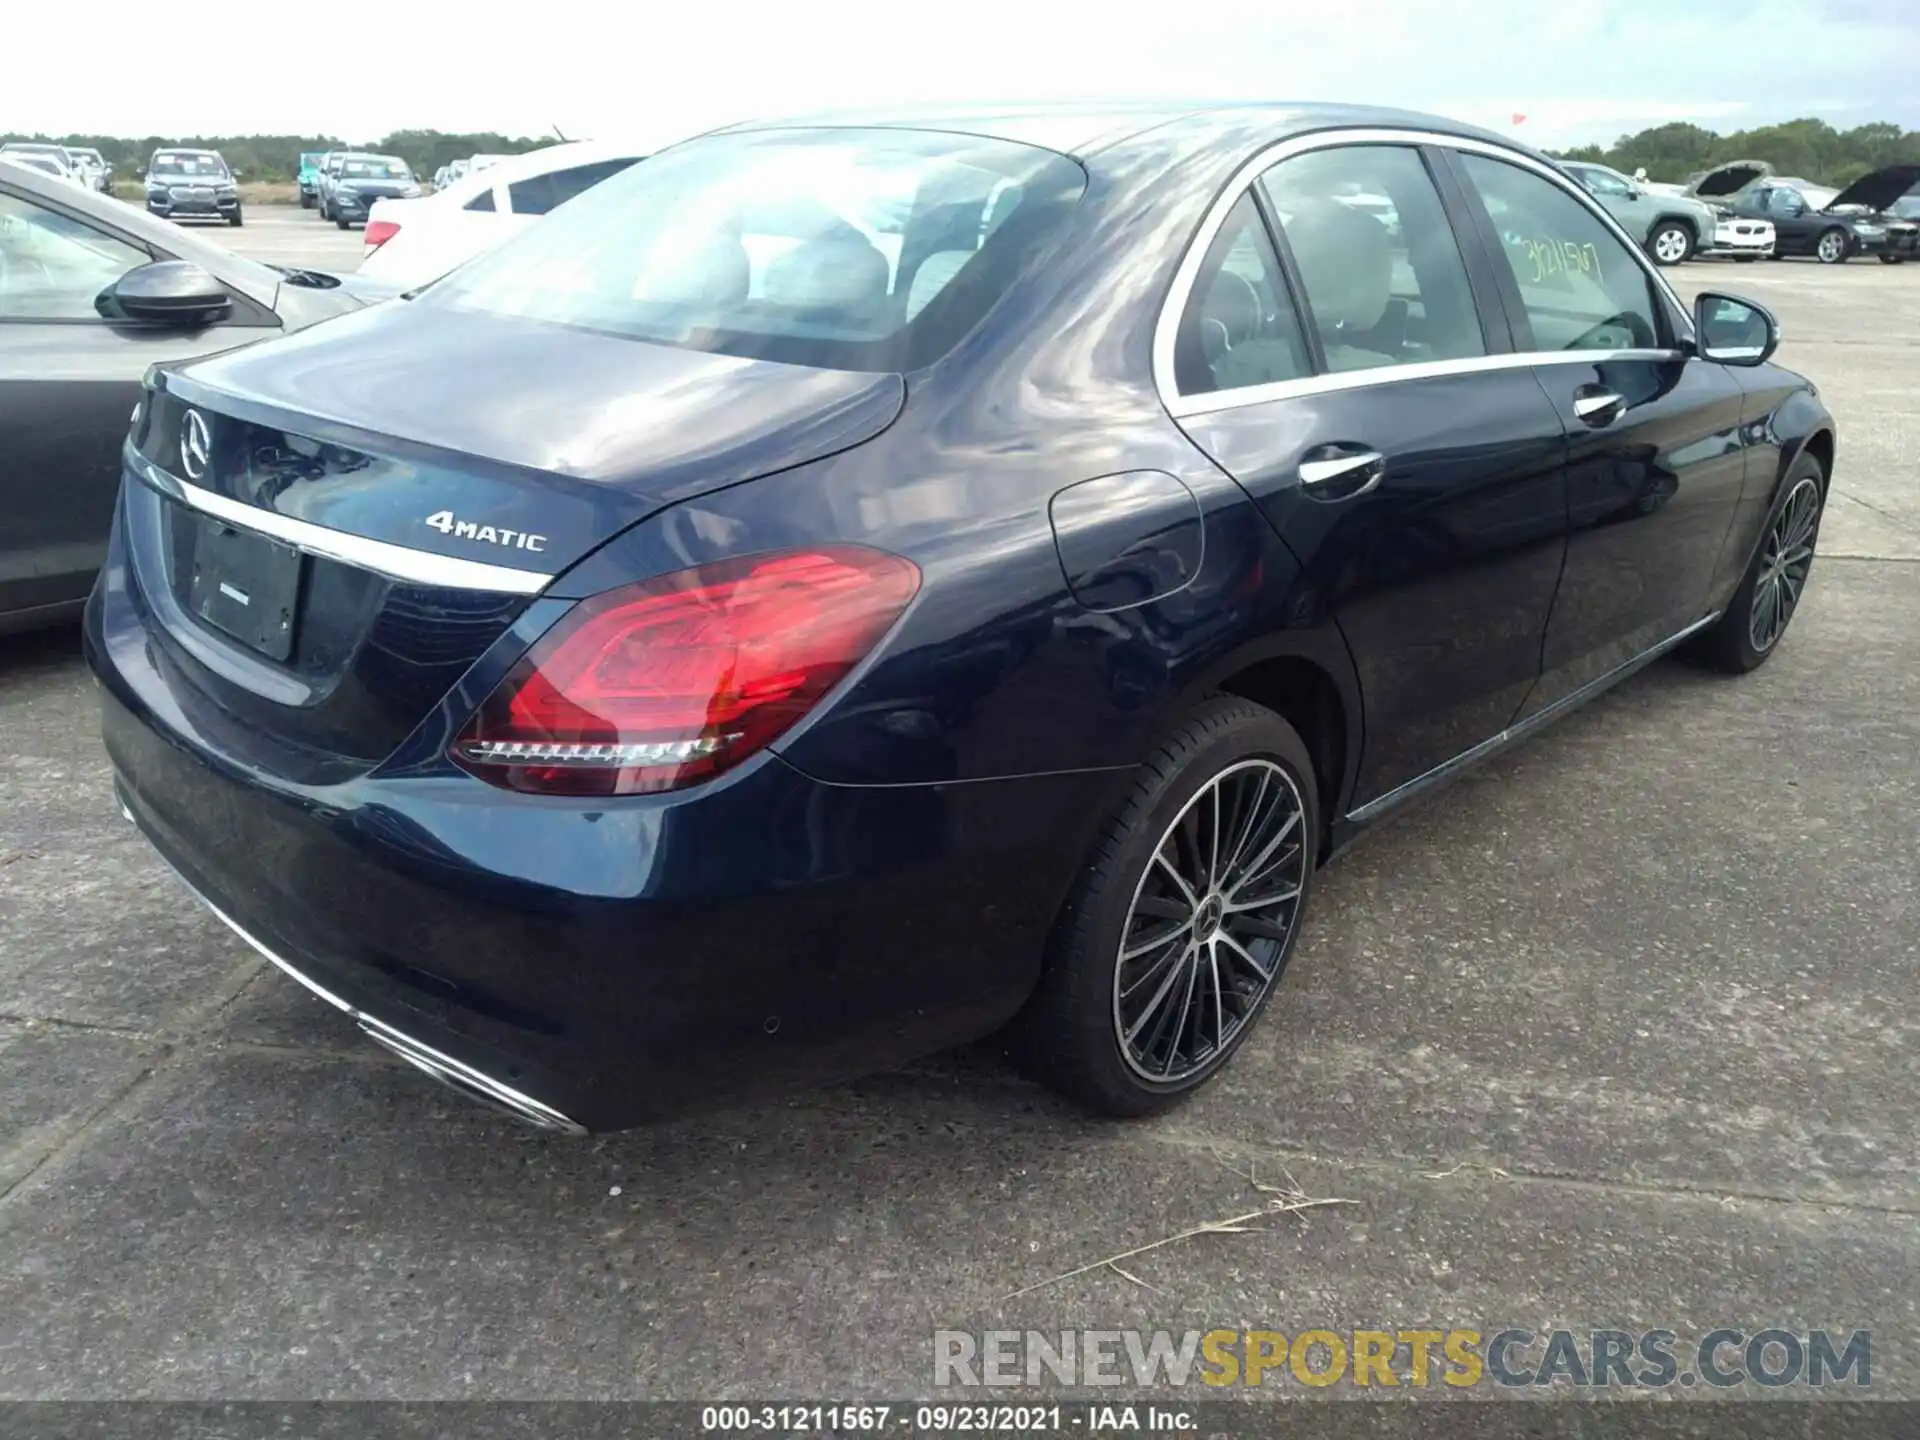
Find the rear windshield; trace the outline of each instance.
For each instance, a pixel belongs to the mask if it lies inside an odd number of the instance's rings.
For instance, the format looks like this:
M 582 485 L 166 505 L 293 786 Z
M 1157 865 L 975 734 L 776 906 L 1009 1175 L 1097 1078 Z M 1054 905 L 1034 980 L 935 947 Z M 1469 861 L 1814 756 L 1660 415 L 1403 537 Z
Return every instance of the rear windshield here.
M 343 162 L 340 173 L 347 178 L 386 178 L 399 179 L 409 177 L 409 172 L 405 163 L 397 159 L 378 157 L 365 158 L 350 158 Z
M 168 177 L 213 178 L 226 177 L 228 171 L 224 161 L 215 156 L 169 155 L 156 155 L 151 161 L 149 174 Z
M 587 191 L 539 225 L 421 293 L 420 303 L 459 307 L 703 350 L 828 368 L 907 371 L 933 361 L 967 331 L 1057 232 L 1086 183 L 1080 167 L 1051 151 L 964 135 L 904 130 L 832 129 L 719 134 L 677 146 Z

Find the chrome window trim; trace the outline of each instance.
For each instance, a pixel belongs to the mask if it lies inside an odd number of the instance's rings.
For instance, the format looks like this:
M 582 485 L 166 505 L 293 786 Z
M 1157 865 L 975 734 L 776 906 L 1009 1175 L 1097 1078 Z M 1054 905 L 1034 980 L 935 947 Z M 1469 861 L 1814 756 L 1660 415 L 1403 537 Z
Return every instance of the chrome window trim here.
M 157 467 L 128 445 L 123 452 L 124 463 L 133 475 L 157 491 L 193 509 L 241 529 L 268 536 L 303 551 L 408 583 L 436 587 L 532 596 L 541 592 L 554 578 L 551 574 L 444 556 L 344 532 L 229 499 L 192 484 Z
M 1173 398 L 1166 406 L 1174 418 L 1184 418 L 1299 397 L 1427 378 L 1556 365 L 1629 360 L 1677 361 L 1686 358 L 1683 351 L 1664 349 L 1597 349 L 1572 351 L 1523 352 L 1402 365 L 1385 365 Z
M 1254 405 L 1292 397 L 1442 375 L 1602 359 L 1682 359 L 1682 349 L 1524 352 L 1327 373 L 1259 386 L 1182 396 L 1175 383 L 1175 351 L 1178 327 L 1204 259 L 1230 211 L 1264 171 L 1294 156 L 1316 150 L 1363 145 L 1422 145 L 1484 155 L 1533 172 L 1563 190 L 1614 234 L 1671 306 L 1677 335 L 1691 340 L 1690 311 L 1662 273 L 1612 216 L 1577 182 L 1554 167 L 1520 151 L 1495 143 L 1446 133 L 1406 128 L 1358 127 L 1293 136 L 1264 147 L 1241 166 L 1209 207 L 1181 260 L 1154 329 L 1151 366 L 1155 387 L 1165 407 L 1175 418 Z

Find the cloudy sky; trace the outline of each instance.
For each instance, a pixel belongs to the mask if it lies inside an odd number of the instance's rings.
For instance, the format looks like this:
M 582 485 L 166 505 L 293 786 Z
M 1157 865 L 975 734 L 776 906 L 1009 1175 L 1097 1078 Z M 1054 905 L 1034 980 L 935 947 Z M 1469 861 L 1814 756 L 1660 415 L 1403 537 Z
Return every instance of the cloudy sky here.
M 1543 147 L 1598 140 L 1677 118 L 1727 130 L 1814 113 L 1841 127 L 1886 118 L 1920 129 L 1920 0 L 1204 0 L 1200 3 L 1096 5 L 1085 0 L 652 0 L 565 0 L 482 7 L 408 0 L 344 8 L 258 0 L 199 0 L 158 8 L 146 0 L 97 0 L 80 11 L 32 4 L 6 26 L 15 64 L 0 95 L 0 130 L 143 134 L 324 133 L 365 140 L 404 127 L 657 139 L 744 117 L 871 102 L 1134 96 L 1354 100 L 1436 111 L 1508 130 Z

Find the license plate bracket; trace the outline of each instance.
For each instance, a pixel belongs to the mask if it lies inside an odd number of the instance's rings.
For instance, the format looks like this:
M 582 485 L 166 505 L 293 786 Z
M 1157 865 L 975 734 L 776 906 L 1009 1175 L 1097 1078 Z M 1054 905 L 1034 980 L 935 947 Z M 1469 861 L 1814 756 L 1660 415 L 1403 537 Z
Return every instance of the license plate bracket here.
M 284 662 L 292 655 L 304 558 L 298 549 L 201 515 L 194 540 L 187 605 L 194 616 L 269 658 Z

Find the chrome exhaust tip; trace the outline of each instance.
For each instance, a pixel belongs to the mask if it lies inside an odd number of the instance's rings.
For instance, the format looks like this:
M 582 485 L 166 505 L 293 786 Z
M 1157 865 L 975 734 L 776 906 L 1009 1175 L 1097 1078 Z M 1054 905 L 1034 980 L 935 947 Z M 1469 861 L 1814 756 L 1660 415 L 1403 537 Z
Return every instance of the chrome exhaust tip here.
M 175 873 L 202 904 L 264 959 L 328 1004 L 351 1016 L 370 1039 L 460 1094 L 543 1130 L 574 1136 L 588 1136 L 587 1128 L 563 1113 L 415 1039 L 359 1009 L 306 975 L 216 906 L 176 869 Z M 138 823 L 116 785 L 116 796 L 123 814 L 131 822 Z
M 364 1034 L 376 1043 L 463 1096 L 540 1129 L 575 1136 L 587 1135 L 586 1128 L 557 1110 L 364 1014 L 355 1015 Z

